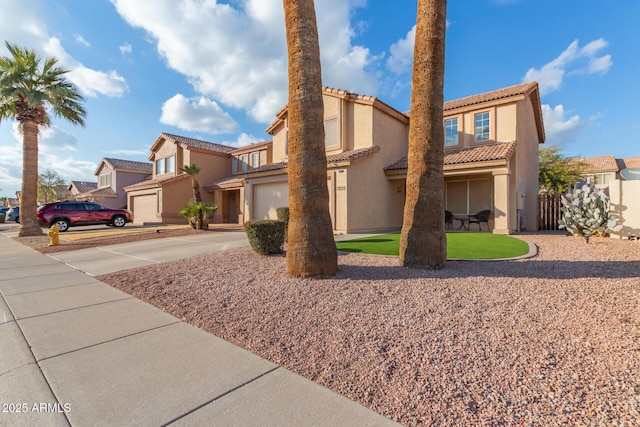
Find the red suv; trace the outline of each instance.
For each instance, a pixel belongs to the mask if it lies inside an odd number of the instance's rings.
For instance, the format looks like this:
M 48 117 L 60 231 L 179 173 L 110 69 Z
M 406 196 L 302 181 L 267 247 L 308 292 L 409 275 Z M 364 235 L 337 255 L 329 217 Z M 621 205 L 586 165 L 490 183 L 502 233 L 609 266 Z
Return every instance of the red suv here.
M 128 210 L 107 208 L 92 202 L 80 201 L 62 201 L 43 205 L 38 208 L 37 217 L 41 224 L 49 226 L 57 225 L 61 233 L 67 231 L 69 227 L 87 225 L 104 224 L 117 227 L 122 227 L 127 223 L 132 221 L 132 214 Z

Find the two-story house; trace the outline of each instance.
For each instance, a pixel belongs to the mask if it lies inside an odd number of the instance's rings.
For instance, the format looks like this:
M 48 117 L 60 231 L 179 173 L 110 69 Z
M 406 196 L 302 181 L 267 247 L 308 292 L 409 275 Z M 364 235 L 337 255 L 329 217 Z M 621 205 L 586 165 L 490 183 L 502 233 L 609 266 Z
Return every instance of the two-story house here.
M 544 130 L 537 82 L 520 85 L 445 103 L 445 183 L 446 209 L 461 217 L 486 209 L 492 210 L 490 226 L 495 233 L 509 233 L 519 229 L 536 230 L 537 177 L 537 145 L 544 142 Z M 323 95 L 330 213 L 335 233 L 381 231 L 399 229 L 402 225 L 405 189 L 410 114 L 401 112 L 374 97 L 355 94 L 344 90 L 324 88 Z M 252 164 L 250 158 L 255 151 L 250 146 L 240 153 L 240 160 L 234 174 L 204 186 L 218 201 L 225 201 L 226 192 L 233 191 L 240 200 L 240 217 L 244 220 L 275 217 L 275 209 L 287 205 L 288 189 L 287 176 L 288 118 L 286 106 L 276 114 L 276 120 L 266 129 L 273 137 L 270 148 L 271 162 Z M 269 142 L 264 142 L 262 148 L 269 153 Z
M 72 181 L 68 187 L 72 197 L 77 200 L 88 200 L 102 205 L 109 208 L 122 208 L 127 206 L 127 195 L 123 188 L 146 179 L 152 172 L 152 164 L 147 162 L 139 162 L 135 161 L 111 158 L 103 158 L 99 163 L 94 173 L 97 178 L 97 182 Z
M 235 148 L 228 146 L 166 133 L 161 133 L 150 149 L 151 153 L 149 159 L 152 163 L 152 174 L 150 179 L 125 187 L 128 199 L 128 207 L 134 214 L 134 223 L 164 223 L 168 224 L 185 223 L 185 219 L 178 215 L 193 196 L 192 183 L 191 178 L 179 169 L 185 166 L 196 165 L 202 170 L 196 178 L 200 184 L 218 180 L 231 175 L 231 163 L 229 154 Z M 204 190 L 201 194 L 204 203 L 213 203 L 213 196 Z

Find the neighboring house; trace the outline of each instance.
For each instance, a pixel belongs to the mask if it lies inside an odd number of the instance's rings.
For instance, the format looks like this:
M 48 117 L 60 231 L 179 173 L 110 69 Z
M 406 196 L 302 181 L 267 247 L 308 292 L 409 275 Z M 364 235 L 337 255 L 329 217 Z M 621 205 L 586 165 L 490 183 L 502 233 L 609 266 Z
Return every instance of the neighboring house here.
M 597 157 L 581 158 L 577 158 L 573 161 L 584 164 L 584 171 L 585 177 L 591 177 L 593 180 L 598 187 L 604 187 L 608 186 L 611 180 L 615 179 L 620 169 L 618 162 L 613 156 L 595 156 Z
M 190 138 L 165 133 L 161 133 L 152 146 L 149 158 L 153 165 L 153 172 L 150 179 L 123 188 L 127 193 L 128 207 L 133 213 L 135 223 L 186 223 L 185 219 L 179 216 L 179 213 L 193 196 L 191 178 L 179 169 L 185 166 L 196 165 L 202 170 L 197 177 L 199 184 L 215 181 L 231 175 L 231 162 L 229 154 L 235 148 L 227 146 Z M 213 196 L 205 191 L 201 191 L 203 202 L 213 203 Z
M 538 146 L 545 138 L 537 83 L 532 82 L 445 103 L 445 185 L 446 209 L 457 215 L 464 216 L 486 209 L 492 210 L 490 226 L 495 233 L 510 233 L 519 229 L 537 230 Z M 393 230 L 402 227 L 407 162 L 409 115 L 395 109 L 374 97 L 354 94 L 344 90 L 323 88 L 325 141 L 328 166 L 327 177 L 333 230 L 338 233 Z M 219 207 L 232 194 L 240 199 L 239 222 L 263 218 L 275 218 L 277 208 L 288 204 L 287 164 L 288 138 L 288 116 L 286 105 L 267 130 L 274 140 L 234 151 L 234 174 L 206 184 L 205 189 L 213 193 Z M 235 210 L 225 217 L 231 219 Z
M 148 178 L 152 173 L 152 164 L 147 162 L 141 162 L 128 160 L 109 158 L 103 158 L 98 165 L 94 173 L 97 177 L 97 183 L 91 183 L 83 181 L 72 181 L 68 187 L 74 199 L 91 201 L 109 208 L 122 208 L 127 206 L 127 195 L 124 187 L 140 182 Z

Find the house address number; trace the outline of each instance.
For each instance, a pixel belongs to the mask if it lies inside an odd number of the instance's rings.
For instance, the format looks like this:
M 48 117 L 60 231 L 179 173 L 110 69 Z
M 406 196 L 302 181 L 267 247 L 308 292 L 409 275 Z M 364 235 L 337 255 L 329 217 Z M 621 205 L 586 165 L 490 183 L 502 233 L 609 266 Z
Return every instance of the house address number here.
M 337 186 L 336 189 L 338 191 L 342 191 L 346 190 L 346 186 Z

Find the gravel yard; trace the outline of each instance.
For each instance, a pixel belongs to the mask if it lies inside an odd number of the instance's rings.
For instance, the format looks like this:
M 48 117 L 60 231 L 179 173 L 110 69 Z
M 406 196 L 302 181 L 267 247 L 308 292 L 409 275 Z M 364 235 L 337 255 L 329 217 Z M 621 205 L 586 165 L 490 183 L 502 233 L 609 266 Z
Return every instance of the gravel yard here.
M 640 242 L 593 238 L 589 244 L 578 238 L 542 233 L 517 236 L 540 247 L 538 256 L 525 260 L 489 262 L 450 261 L 443 271 L 411 270 L 398 266 L 397 258 L 356 254 L 340 254 L 340 272 L 330 280 L 291 279 L 287 275 L 284 256 L 262 257 L 247 248 L 134 269 L 98 278 L 199 327 L 308 378 L 407 426 L 530 425 L 640 426 Z

